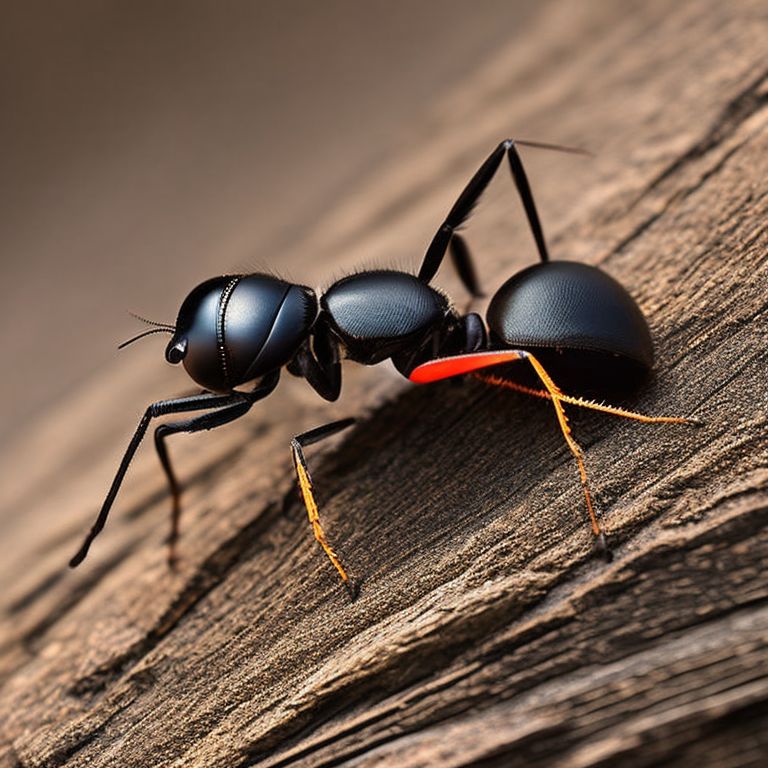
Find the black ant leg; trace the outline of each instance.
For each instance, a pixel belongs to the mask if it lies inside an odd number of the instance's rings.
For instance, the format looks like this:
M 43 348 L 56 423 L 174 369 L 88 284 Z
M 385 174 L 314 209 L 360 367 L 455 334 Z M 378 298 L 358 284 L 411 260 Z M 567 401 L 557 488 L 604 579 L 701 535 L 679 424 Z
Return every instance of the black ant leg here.
M 531 190 L 516 144 L 578 154 L 589 154 L 581 150 L 562 146 L 508 139 L 498 145 L 467 184 L 435 235 L 427 251 L 418 274 L 419 279 L 426 283 L 430 282 L 438 271 L 449 245 L 457 236 L 455 232 L 467 219 L 500 166 L 505 154 L 508 158 L 511 172 L 526 213 L 542 262 L 549 261 L 549 256 L 540 221 Z M 452 247 L 452 258 L 464 285 L 473 296 L 480 296 L 469 250 L 462 239 Z
M 341 367 L 338 342 L 328 326 L 325 314 L 321 313 L 314 326 L 311 338 L 306 340 L 298 352 L 287 366 L 288 371 L 294 375 L 305 378 L 320 396 L 327 400 L 332 402 L 337 400 L 340 394 L 341 386 Z
M 433 238 L 427 251 L 417 277 L 425 283 L 429 283 L 437 273 L 455 231 L 465 222 L 498 169 L 506 151 L 505 143 L 501 142 L 480 167 L 461 193 Z M 459 260 L 471 265 L 468 248 L 459 246 Z M 465 282 L 468 291 L 472 293 L 471 280 L 469 285 Z M 462 280 L 462 268 L 458 272 Z
M 171 463 L 165 439 L 173 434 L 190 433 L 208 430 L 227 424 L 245 415 L 256 402 L 270 394 L 275 388 L 279 380 L 279 372 L 275 372 L 267 377 L 249 393 L 243 393 L 244 400 L 212 412 L 190 419 L 158 426 L 154 432 L 155 444 L 159 459 L 167 477 L 172 499 L 172 507 L 171 530 L 168 541 L 168 566 L 173 567 L 176 561 L 175 552 L 179 529 L 181 490 Z
M 303 450 L 304 447 L 314 444 L 347 428 L 355 423 L 355 419 L 349 418 L 327 424 L 296 436 L 291 442 L 292 456 L 301 497 L 307 511 L 309 520 L 314 536 L 338 572 L 348 589 L 352 600 L 356 597 L 356 588 L 334 550 L 330 546 L 320 522 L 317 504 L 314 497 L 312 480 Z
M 481 317 L 476 313 L 469 313 L 461 318 L 462 325 L 464 333 L 464 339 L 463 352 L 468 353 L 480 351 L 486 347 L 488 342 L 485 326 Z
M 507 155 L 510 169 L 526 212 L 529 224 L 538 249 L 541 261 L 545 262 L 549 261 L 549 254 L 537 210 L 524 167 L 513 141 L 508 141 L 507 146 Z
M 450 241 L 449 248 L 452 261 L 455 269 L 462 283 L 470 294 L 473 299 L 481 298 L 485 295 L 480 287 L 475 268 L 469 249 L 464 238 L 459 234 L 454 232 Z
M 70 561 L 69 565 L 74 568 L 84 560 L 93 541 L 103 528 L 131 461 L 143 438 L 152 419 L 167 415 L 205 409 L 217 409 L 233 405 L 242 401 L 244 397 L 241 393 L 223 394 L 206 393 L 199 395 L 156 402 L 146 409 L 126 450 L 105 500 L 94 524 L 80 548 Z
M 170 567 L 174 567 L 176 562 L 176 547 L 179 531 L 179 521 L 181 509 L 181 489 L 172 467 L 165 440 L 171 435 L 179 433 L 192 433 L 211 429 L 222 426 L 235 420 L 246 414 L 252 406 L 252 402 L 244 401 L 192 419 L 161 425 L 156 428 L 154 435 L 157 453 L 168 480 L 172 501 L 171 529 L 168 541 L 168 562 Z

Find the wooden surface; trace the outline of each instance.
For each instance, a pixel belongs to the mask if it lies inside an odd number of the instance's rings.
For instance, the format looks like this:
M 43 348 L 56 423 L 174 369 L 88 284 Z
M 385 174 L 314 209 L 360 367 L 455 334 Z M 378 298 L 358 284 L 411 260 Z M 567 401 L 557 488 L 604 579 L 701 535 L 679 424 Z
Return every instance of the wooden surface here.
M 606 527 L 617 549 L 611 566 L 594 558 L 575 471 L 548 405 L 472 382 L 412 388 L 385 370 L 347 367 L 343 400 L 329 407 L 300 382 L 287 382 L 244 421 L 207 435 L 178 439 L 171 448 L 187 483 L 178 574 L 164 567 L 169 505 L 160 471 L 148 445 L 141 453 L 93 556 L 75 573 L 63 568 L 96 512 L 132 427 L 146 403 L 188 386 L 161 364 L 156 344 L 127 355 L 41 419 L 3 458 L 0 659 L 0 766 L 412 766 L 761 765 L 768 754 L 767 416 L 768 176 L 768 15 L 765 3 L 577 4 L 562 1 L 539 12 L 526 30 L 430 109 L 420 134 L 354 189 L 302 242 L 327 280 L 358 263 L 417 263 L 428 237 L 467 178 L 498 139 L 510 134 L 587 146 L 599 154 L 595 160 L 525 153 L 554 256 L 599 264 L 629 287 L 650 320 L 658 352 L 654 378 L 631 405 L 646 412 L 692 415 L 707 423 L 703 430 L 641 425 L 571 410 L 573 426 L 584 447 Z M 326 527 L 363 589 L 352 604 L 311 536 L 293 487 L 288 446 L 292 434 L 343 415 L 363 415 L 360 426 L 310 455 Z M 489 290 L 535 256 L 510 182 L 496 184 L 468 229 Z M 456 281 L 445 269 L 437 281 L 459 297 Z

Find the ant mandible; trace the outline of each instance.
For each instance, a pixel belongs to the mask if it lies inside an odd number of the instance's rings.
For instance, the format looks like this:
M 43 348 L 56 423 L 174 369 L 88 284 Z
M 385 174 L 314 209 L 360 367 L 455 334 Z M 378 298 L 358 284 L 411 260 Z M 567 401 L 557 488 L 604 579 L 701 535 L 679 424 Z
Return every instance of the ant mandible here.
M 600 386 L 608 381 L 621 385 L 638 383 L 653 365 L 653 348 L 648 325 L 636 303 L 620 284 L 597 267 L 569 261 L 550 261 L 534 200 L 516 145 L 583 153 L 568 147 L 509 139 L 500 143 L 470 180 L 434 236 L 417 275 L 395 270 L 365 271 L 340 279 L 318 298 L 313 290 L 263 273 L 218 276 L 197 286 L 183 302 L 175 326 L 147 321 L 154 327 L 125 342 L 122 347 L 147 335 L 164 332 L 173 334 L 164 354 L 170 364 L 182 363 L 193 380 L 207 391 L 201 394 L 156 402 L 146 409 L 130 442 L 96 521 L 69 566 L 80 564 L 105 523 L 129 465 L 153 418 L 203 410 L 203 415 L 160 425 L 155 430 L 155 446 L 170 487 L 173 508 L 168 560 L 173 566 L 179 525 L 181 491 L 168 455 L 166 439 L 173 434 L 209 430 L 240 418 L 276 388 L 282 369 L 305 379 L 321 397 L 334 402 L 341 392 L 341 357 L 369 366 L 391 359 L 399 373 L 419 384 L 471 373 L 484 382 L 551 400 L 566 443 L 576 461 L 592 531 L 607 560 L 611 555 L 594 509 L 581 448 L 572 436 L 563 405 L 573 405 L 644 422 L 698 423 L 685 417 L 648 416 L 565 394 L 555 383 L 550 371 L 561 381 Z M 481 296 L 468 245 L 457 231 L 467 219 L 506 156 L 539 253 L 540 262 L 510 277 L 492 297 L 484 322 L 478 313 L 460 314 L 441 291 L 430 285 L 447 252 L 471 297 Z M 304 448 L 353 425 L 354 419 L 343 419 L 300 434 L 291 441 L 291 451 L 300 492 L 314 535 L 354 598 L 356 590 L 348 572 L 329 543 L 321 525 Z M 542 387 L 538 389 L 521 379 L 519 366 L 504 364 L 525 360 Z M 257 382 L 251 390 L 237 389 L 249 382 Z

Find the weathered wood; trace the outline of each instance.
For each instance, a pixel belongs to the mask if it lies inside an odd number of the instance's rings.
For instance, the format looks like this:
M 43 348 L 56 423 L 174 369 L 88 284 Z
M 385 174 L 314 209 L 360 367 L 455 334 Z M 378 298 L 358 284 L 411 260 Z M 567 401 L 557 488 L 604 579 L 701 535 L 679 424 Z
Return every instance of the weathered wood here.
M 588 146 L 599 153 L 595 161 L 526 154 L 554 255 L 599 264 L 629 287 L 650 319 L 659 352 L 655 377 L 632 405 L 646 412 L 692 415 L 705 420 L 704 430 L 639 425 L 571 410 L 617 557 L 609 567 L 593 557 L 575 470 L 547 405 L 473 383 L 412 388 L 377 370 L 347 369 L 343 402 L 327 407 L 298 382 L 286 383 L 249 419 L 211 435 L 179 440 L 172 447 L 187 480 L 179 573 L 164 568 L 168 500 L 151 450 L 139 456 L 111 522 L 84 568 L 72 574 L 62 568 L 94 514 L 131 427 L 130 414 L 107 418 L 111 403 L 135 403 L 135 410 L 179 384 L 147 354 L 137 377 L 135 359 L 97 377 L 19 442 L 4 478 L 4 546 L 0 714 L 0 765 L 18 766 L 555 765 L 760 765 L 768 754 L 767 428 L 768 166 L 768 17 L 762 2 L 580 6 L 562 1 L 544 9 L 527 30 L 434 108 L 428 127 L 303 240 L 307 252 L 330 273 L 371 258 L 387 261 L 407 247 L 414 255 L 486 150 L 508 132 Z M 327 529 L 363 588 L 352 604 L 311 537 L 291 479 L 288 439 L 300 430 L 352 412 L 366 415 L 360 426 L 311 458 Z M 510 188 L 499 184 L 468 230 L 489 287 L 534 257 Z M 460 296 L 454 277 L 442 273 L 438 280 Z

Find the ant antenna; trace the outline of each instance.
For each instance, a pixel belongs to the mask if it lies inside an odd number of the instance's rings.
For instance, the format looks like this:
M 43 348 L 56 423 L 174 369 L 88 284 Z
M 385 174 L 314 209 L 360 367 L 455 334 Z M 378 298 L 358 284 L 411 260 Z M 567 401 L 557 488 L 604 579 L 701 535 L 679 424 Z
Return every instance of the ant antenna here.
M 158 333 L 169 333 L 173 334 L 175 332 L 175 328 L 167 327 L 163 326 L 149 329 L 118 345 L 118 349 L 122 349 L 130 344 L 147 336 Z
M 590 151 L 585 149 L 561 145 L 547 143 L 520 139 L 514 139 L 513 143 L 517 145 L 522 146 L 540 149 L 558 151 L 566 153 L 581 155 L 591 157 L 596 156 Z
M 175 327 L 169 324 L 149 320 L 133 312 L 128 311 L 128 314 L 140 321 L 148 325 L 160 328 L 164 328 L 171 329 L 175 330 Z

